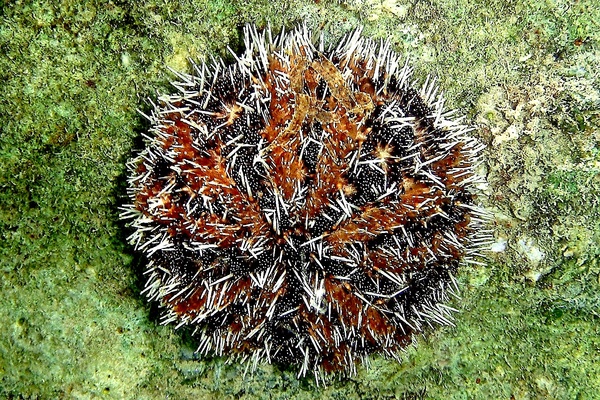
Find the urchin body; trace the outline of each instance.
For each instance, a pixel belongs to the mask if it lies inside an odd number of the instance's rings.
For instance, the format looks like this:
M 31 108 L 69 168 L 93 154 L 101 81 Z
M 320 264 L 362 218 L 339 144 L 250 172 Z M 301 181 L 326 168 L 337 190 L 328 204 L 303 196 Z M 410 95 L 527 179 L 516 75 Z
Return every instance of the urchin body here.
M 149 118 L 152 124 L 146 149 L 130 162 L 130 202 L 122 217 L 132 219 L 132 243 L 148 258 L 146 294 L 166 308 L 164 323 L 194 326 L 201 353 L 228 354 L 244 359 L 299 365 L 299 375 L 336 371 L 355 372 L 355 363 L 374 351 L 394 356 L 411 341 L 412 335 L 433 324 L 449 324 L 453 309 L 445 305 L 455 286 L 453 275 L 461 262 L 470 259 L 480 241 L 483 212 L 474 205 L 474 186 L 481 180 L 473 171 L 482 146 L 467 134 L 470 129 L 450 117 L 434 84 L 428 81 L 419 92 L 411 87 L 409 67 L 389 47 L 389 43 L 377 44 L 361 37 L 359 31 L 346 37 L 335 49 L 316 48 L 306 27 L 271 39 L 271 34 L 246 27 L 246 51 L 233 65 L 194 66 L 193 74 L 178 74 L 177 95 L 162 97 Z

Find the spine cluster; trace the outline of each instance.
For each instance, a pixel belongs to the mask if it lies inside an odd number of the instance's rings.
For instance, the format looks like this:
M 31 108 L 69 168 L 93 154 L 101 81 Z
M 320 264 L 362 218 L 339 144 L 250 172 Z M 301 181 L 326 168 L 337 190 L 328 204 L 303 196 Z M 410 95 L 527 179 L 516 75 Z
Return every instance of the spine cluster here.
M 145 294 L 165 307 L 164 323 L 194 326 L 200 353 L 227 354 L 242 360 L 298 365 L 300 377 L 312 372 L 319 379 L 332 370 L 355 374 L 355 364 L 376 351 L 394 357 L 426 326 L 451 324 L 453 309 L 445 304 L 457 289 L 453 276 L 461 263 L 472 261 L 478 249 L 488 238 L 482 229 L 486 213 L 475 205 L 476 185 L 483 181 L 474 171 L 483 146 L 468 134 L 471 129 L 444 109 L 444 100 L 430 79 L 418 90 L 413 88 L 410 67 L 385 43 L 377 44 L 355 32 L 345 37 L 337 47 L 325 50 L 323 43 L 315 45 L 311 34 L 305 27 L 273 38 L 269 30 L 259 33 L 249 26 L 245 31 L 246 51 L 230 66 L 218 60 L 211 65 L 194 65 L 192 74 L 177 73 L 176 94 L 161 97 L 148 117 L 152 124 L 145 149 L 129 163 L 130 202 L 121 216 L 132 221 L 131 241 L 148 259 Z

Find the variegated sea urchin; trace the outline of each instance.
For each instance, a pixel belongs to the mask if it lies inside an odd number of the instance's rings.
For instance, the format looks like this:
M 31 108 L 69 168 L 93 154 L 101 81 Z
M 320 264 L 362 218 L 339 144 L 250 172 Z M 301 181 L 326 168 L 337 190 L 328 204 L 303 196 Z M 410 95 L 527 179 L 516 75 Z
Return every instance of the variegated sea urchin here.
M 191 74 L 176 73 L 178 94 L 160 97 L 149 118 L 152 126 L 147 137 L 147 147 L 129 163 L 130 200 L 121 217 L 132 220 L 131 243 L 148 258 L 145 294 L 165 307 L 164 322 L 193 326 L 200 353 L 227 354 L 239 359 L 298 365 L 300 377 L 312 371 L 319 380 L 324 373 L 339 370 L 353 375 L 356 363 L 375 351 L 394 357 L 426 326 L 450 323 L 454 309 L 444 304 L 456 290 L 453 275 L 461 263 L 470 261 L 485 237 L 481 228 L 486 213 L 474 204 L 475 185 L 483 181 L 473 170 L 483 146 L 467 134 L 471 130 L 443 108 L 443 99 L 433 81 L 428 79 L 419 91 L 412 87 L 411 70 L 385 42 L 378 44 L 361 36 L 359 30 L 345 37 L 337 47 L 326 50 L 322 42 L 315 45 L 311 33 L 304 27 L 272 38 L 269 30 L 259 33 L 252 27 L 245 28 L 245 51 L 230 67 L 220 61 L 194 66 Z

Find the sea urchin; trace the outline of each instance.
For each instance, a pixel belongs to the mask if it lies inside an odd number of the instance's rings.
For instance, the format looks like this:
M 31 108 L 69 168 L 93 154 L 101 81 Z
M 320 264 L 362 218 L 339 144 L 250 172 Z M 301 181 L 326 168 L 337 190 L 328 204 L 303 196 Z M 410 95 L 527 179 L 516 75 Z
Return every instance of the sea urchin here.
M 412 87 L 410 67 L 391 50 L 389 42 L 377 43 L 361 37 L 360 29 L 345 37 L 337 47 L 328 49 L 316 43 L 305 26 L 273 38 L 269 30 L 259 33 L 254 27 L 245 28 L 246 51 L 229 67 L 222 61 L 193 66 L 192 74 L 177 73 L 177 94 L 160 97 L 149 118 L 151 125 L 146 147 L 130 164 L 129 192 L 131 200 L 122 214 L 135 230 L 129 239 L 148 259 L 145 294 L 165 307 L 164 323 L 193 326 L 200 353 L 229 354 L 235 358 L 298 365 L 300 377 L 311 371 L 318 378 L 337 369 L 353 375 L 356 363 L 375 351 L 394 357 L 426 326 L 451 323 L 452 308 L 444 304 L 456 290 L 453 276 L 460 263 L 470 260 L 484 238 L 481 227 L 486 214 L 474 204 L 475 185 L 483 180 L 473 171 L 483 146 L 467 134 L 471 130 L 443 108 L 443 99 L 430 79 L 418 91 Z

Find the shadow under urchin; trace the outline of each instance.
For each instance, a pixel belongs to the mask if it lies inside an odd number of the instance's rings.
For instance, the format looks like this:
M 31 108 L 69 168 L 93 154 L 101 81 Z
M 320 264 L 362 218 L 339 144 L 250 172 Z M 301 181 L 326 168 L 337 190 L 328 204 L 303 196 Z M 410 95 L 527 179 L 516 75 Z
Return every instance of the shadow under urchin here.
M 374 352 L 394 357 L 428 326 L 451 324 L 453 309 L 445 304 L 457 290 L 454 275 L 462 263 L 471 262 L 488 236 L 482 228 L 487 214 L 474 203 L 481 177 L 475 173 L 483 145 L 468 134 L 472 129 L 444 107 L 444 99 L 431 79 L 415 90 L 409 65 L 390 49 L 389 42 L 377 43 L 361 36 L 360 29 L 348 35 L 335 47 L 327 48 L 304 27 L 273 37 L 271 32 L 245 27 L 245 50 L 231 66 L 218 59 L 210 64 L 193 64 L 191 74 L 175 72 L 177 93 L 159 98 L 151 113 L 145 149 L 129 163 L 129 201 L 122 214 L 134 230 L 129 240 L 147 258 L 144 294 L 164 308 L 163 322 L 192 327 L 201 354 L 228 355 L 234 360 L 295 365 L 300 377 L 312 372 L 318 382 L 335 370 L 349 375 L 356 374 L 356 364 Z

